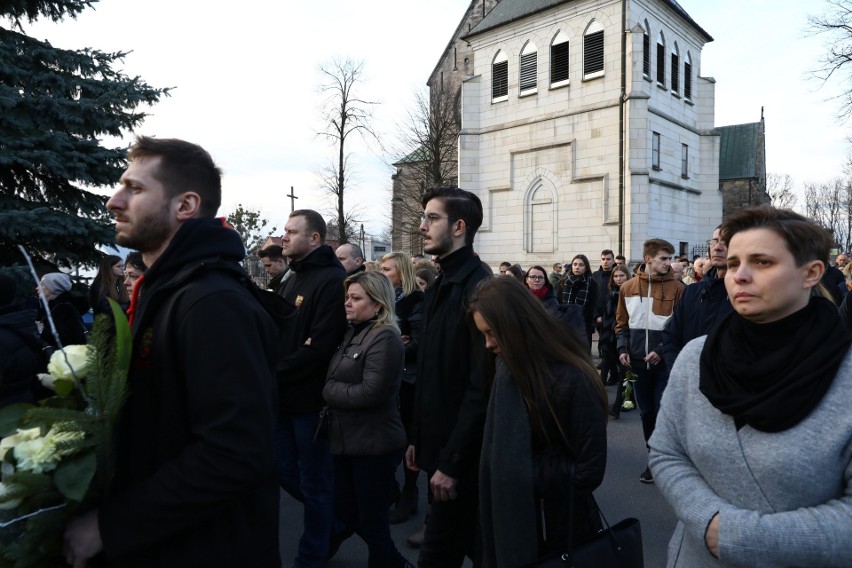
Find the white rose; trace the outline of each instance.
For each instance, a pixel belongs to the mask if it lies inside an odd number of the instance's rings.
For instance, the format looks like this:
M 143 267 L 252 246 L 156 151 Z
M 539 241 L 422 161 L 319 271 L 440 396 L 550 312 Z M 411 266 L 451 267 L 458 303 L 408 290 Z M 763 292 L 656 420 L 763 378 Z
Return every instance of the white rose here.
M 18 429 L 16 434 L 0 439 L 0 460 L 4 459 L 5 455 L 7 451 L 16 447 L 19 443 L 35 439 L 41 436 L 41 431 L 39 427 L 24 430 Z
M 0 482 L 0 510 L 10 510 L 16 508 L 22 501 L 22 499 L 13 499 L 9 500 L 6 495 L 17 487 L 13 484 L 4 483 Z
M 49 374 L 58 379 L 73 380 L 72 367 L 78 380 L 86 377 L 88 373 L 88 357 L 90 349 L 89 345 L 71 345 L 64 348 L 65 356 L 61 351 L 57 351 L 52 354 L 47 369 Z

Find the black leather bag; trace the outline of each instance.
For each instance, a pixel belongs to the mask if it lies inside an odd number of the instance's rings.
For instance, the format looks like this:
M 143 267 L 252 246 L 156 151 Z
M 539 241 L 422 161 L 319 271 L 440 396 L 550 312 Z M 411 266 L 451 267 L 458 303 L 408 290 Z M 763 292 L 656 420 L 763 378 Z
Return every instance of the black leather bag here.
M 635 518 L 627 518 L 610 527 L 603 514 L 598 510 L 605 528 L 590 540 L 574 545 L 569 540 L 564 552 L 552 554 L 529 564 L 524 568 L 644 568 L 644 560 L 640 522 Z M 570 522 L 573 530 L 574 493 L 573 486 L 574 468 L 571 462 L 571 491 L 569 500 Z

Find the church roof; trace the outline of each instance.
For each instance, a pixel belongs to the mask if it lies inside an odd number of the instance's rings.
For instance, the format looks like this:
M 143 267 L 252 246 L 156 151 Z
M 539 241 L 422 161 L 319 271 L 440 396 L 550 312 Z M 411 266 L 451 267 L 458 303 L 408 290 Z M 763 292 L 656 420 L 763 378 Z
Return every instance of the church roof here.
M 398 166 L 408 164 L 414 164 L 423 162 L 428 159 L 428 153 L 426 147 L 423 145 L 419 145 L 416 149 L 400 160 L 391 165 Z
M 717 127 L 716 129 L 720 135 L 720 145 L 719 180 L 741 179 L 757 177 L 757 163 L 759 151 L 759 144 L 760 122 Z
M 574 0 L 501 0 L 469 33 L 461 38 L 464 39 L 549 9 L 559 5 L 567 3 Z M 695 22 L 675 0 L 659 0 L 664 4 L 668 6 L 673 10 L 690 25 L 708 42 L 713 41 L 712 37 Z

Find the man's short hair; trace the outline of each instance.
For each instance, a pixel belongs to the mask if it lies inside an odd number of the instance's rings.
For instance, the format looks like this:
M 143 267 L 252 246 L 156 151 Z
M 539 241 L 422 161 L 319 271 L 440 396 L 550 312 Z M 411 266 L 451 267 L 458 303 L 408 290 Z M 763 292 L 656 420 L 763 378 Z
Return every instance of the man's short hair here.
M 210 219 L 215 216 L 221 204 L 221 171 L 215 164 L 209 153 L 198 145 L 178 139 L 160 139 L 140 135 L 128 153 L 128 159 L 133 160 L 146 157 L 159 157 L 161 161 L 153 176 L 164 185 L 166 196 L 170 198 L 186 191 L 193 191 L 201 197 L 199 216 Z
M 424 209 L 429 201 L 436 198 L 442 200 L 446 213 L 451 219 L 464 221 L 466 226 L 465 245 L 472 245 L 476 233 L 483 221 L 483 208 L 480 200 L 475 194 L 457 187 L 440 186 L 431 188 L 425 192 L 421 199 L 421 204 Z
M 351 247 L 350 252 L 353 258 L 360 258 L 363 260 L 365 260 L 364 254 L 361 248 L 357 244 L 353 243 L 345 243 L 339 246 L 346 246 Z
M 610 249 L 605 249 L 601 251 L 600 255 L 601 257 L 609 255 L 612 256 L 614 255 L 613 251 Z
M 561 268 L 563 263 L 557 262 L 552 265 L 552 269 L 556 270 L 557 268 Z
M 283 250 L 281 246 L 272 244 L 258 251 L 258 258 L 269 258 L 270 261 L 275 262 L 279 261 L 284 260 Z
M 620 255 L 620 254 L 615 256 L 615 260 L 621 260 L 626 261 L 626 259 L 624 255 Z
M 306 228 L 309 233 L 318 233 L 320 238 L 320 244 L 324 244 L 327 233 L 327 226 L 325 221 L 321 215 L 316 211 L 308 209 L 302 209 L 291 212 L 289 218 L 300 216 L 305 218 L 306 224 Z
M 675 251 L 674 246 L 669 242 L 663 239 L 653 238 L 645 241 L 643 248 L 643 256 L 655 257 L 661 251 L 663 251 L 673 255 Z
M 512 265 L 510 262 L 504 261 L 500 263 L 499 267 L 501 268 L 505 267 L 508 268 L 512 266 Z

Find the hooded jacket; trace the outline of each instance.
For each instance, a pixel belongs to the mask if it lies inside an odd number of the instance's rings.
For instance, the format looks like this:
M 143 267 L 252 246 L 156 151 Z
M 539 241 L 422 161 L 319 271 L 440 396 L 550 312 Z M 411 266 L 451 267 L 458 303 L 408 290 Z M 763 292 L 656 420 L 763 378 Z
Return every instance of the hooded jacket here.
M 32 389 L 36 384 L 36 373 L 44 371 L 45 361 L 42 352 L 43 343 L 39 338 L 35 322 L 37 311 L 33 309 L 20 309 L 15 305 L 0 306 L 0 407 L 17 402 L 35 402 Z
M 133 341 L 128 398 L 117 430 L 116 475 L 111 493 L 99 512 L 99 524 L 108 566 L 171 567 L 200 566 L 279 566 L 278 533 L 278 487 L 274 469 L 272 443 L 277 397 L 274 371 L 277 327 L 257 298 L 258 291 L 239 264 L 245 253 L 240 237 L 219 219 L 193 219 L 183 223 L 164 252 L 137 283 L 130 311 Z
M 322 245 L 300 260 L 290 260 L 290 270 L 293 274 L 284 283 L 283 296 L 296 307 L 295 332 L 288 348 L 282 350 L 277 368 L 280 408 L 281 413 L 300 415 L 318 413 L 324 404 L 322 393 L 330 361 L 342 340 L 347 328 L 344 304 L 344 293 L 343 282 L 347 273 L 329 245 Z
M 629 279 L 620 287 L 615 327 L 617 348 L 619 353 L 628 353 L 633 361 L 642 361 L 650 352 L 655 352 L 662 357 L 663 351 L 662 330 L 682 296 L 685 286 L 675 279 L 672 270 L 661 276 L 656 275 L 650 276 L 646 271 L 639 272 L 636 277 Z

